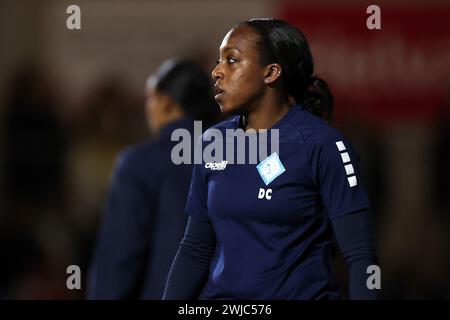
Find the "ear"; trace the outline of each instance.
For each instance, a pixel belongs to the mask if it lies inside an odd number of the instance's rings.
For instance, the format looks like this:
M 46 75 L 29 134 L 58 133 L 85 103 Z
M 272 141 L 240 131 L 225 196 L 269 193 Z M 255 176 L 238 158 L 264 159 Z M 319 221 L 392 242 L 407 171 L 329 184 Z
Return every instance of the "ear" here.
M 276 63 L 274 63 L 266 66 L 265 71 L 264 83 L 267 84 L 271 84 L 275 82 L 276 80 L 280 78 L 282 71 L 282 69 L 280 65 Z

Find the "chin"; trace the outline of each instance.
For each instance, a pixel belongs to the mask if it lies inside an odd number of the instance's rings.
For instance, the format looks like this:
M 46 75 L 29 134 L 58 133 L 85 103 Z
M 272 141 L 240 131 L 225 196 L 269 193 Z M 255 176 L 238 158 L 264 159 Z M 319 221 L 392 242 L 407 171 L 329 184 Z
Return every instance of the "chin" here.
M 242 109 L 238 107 L 234 106 L 232 106 L 225 104 L 221 103 L 219 104 L 221 112 L 226 115 L 241 115 L 244 113 Z
M 226 112 L 225 113 L 223 104 L 221 104 L 219 103 L 220 110 L 222 114 L 225 114 Z

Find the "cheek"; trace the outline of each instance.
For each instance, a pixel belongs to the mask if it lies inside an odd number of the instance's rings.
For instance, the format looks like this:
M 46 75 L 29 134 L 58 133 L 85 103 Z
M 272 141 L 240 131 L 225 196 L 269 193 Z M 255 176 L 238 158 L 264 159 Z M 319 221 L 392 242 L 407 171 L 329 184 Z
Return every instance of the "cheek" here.
M 238 81 L 240 85 L 250 84 L 255 83 L 257 79 L 257 71 L 249 65 L 240 68 L 234 73 L 234 77 L 237 83 Z
M 145 111 L 147 118 L 151 119 L 153 116 L 153 107 L 151 103 L 147 103 L 145 106 Z
M 264 87 L 261 83 L 260 84 L 261 80 L 258 76 L 257 72 L 254 70 L 246 70 L 246 71 L 236 75 L 235 84 L 236 89 L 236 93 L 235 97 L 240 100 L 244 99 L 245 100 L 251 99 L 253 97 L 259 94 Z
M 158 122 L 160 117 L 160 113 L 159 111 L 158 104 L 154 100 L 153 103 L 148 105 L 147 108 L 147 112 L 149 119 L 152 123 Z

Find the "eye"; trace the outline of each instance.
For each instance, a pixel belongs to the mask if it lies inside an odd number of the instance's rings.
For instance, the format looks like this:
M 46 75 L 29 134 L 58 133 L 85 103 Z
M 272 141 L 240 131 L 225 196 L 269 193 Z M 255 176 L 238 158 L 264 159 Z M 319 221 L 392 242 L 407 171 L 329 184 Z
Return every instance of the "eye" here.
M 216 59 L 216 65 L 221 64 L 219 63 L 221 62 L 219 58 L 217 61 Z
M 227 61 L 232 64 L 233 63 L 237 62 L 236 61 L 236 59 L 231 57 L 230 57 L 226 59 L 228 60 Z

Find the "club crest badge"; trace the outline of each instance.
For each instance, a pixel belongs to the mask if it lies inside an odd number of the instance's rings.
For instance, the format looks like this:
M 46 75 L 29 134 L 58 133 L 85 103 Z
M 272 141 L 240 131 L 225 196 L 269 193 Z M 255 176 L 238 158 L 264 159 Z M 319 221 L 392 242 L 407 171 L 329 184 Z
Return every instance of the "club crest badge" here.
M 262 179 L 266 185 L 268 185 L 279 176 L 286 170 L 281 162 L 277 153 L 275 152 L 268 157 L 264 160 L 259 163 L 256 167 Z

